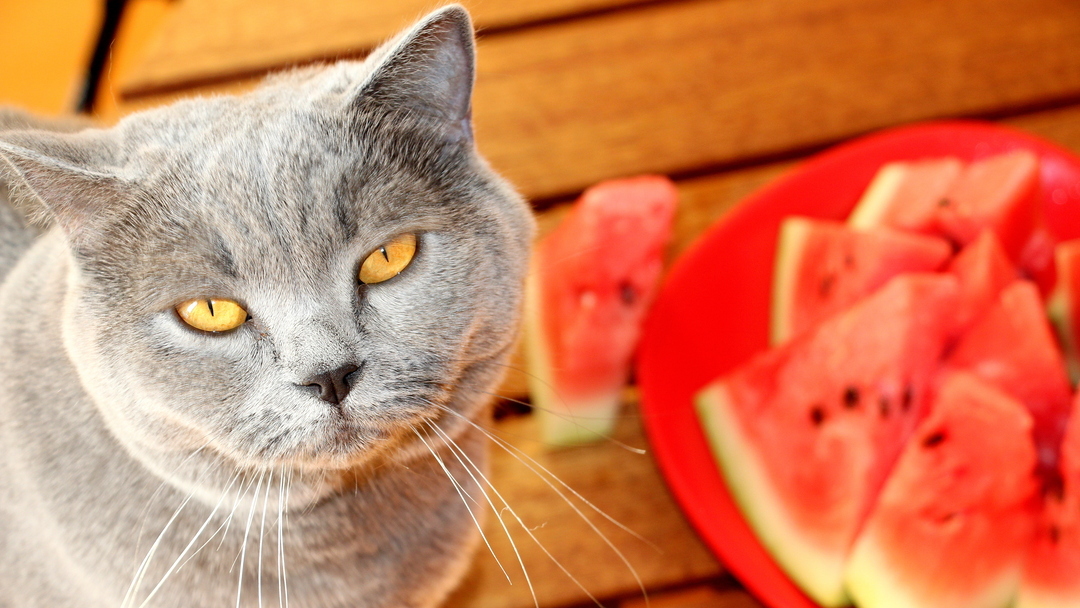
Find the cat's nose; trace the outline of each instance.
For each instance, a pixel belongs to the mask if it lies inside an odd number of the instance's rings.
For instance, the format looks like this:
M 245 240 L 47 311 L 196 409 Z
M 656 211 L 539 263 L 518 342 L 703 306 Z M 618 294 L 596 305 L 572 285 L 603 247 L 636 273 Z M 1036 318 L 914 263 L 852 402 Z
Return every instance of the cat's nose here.
M 349 363 L 341 366 L 333 370 L 312 376 L 302 386 L 311 387 L 318 390 L 320 399 L 335 405 L 339 405 L 349 392 L 350 388 L 349 376 L 359 370 L 361 366 Z

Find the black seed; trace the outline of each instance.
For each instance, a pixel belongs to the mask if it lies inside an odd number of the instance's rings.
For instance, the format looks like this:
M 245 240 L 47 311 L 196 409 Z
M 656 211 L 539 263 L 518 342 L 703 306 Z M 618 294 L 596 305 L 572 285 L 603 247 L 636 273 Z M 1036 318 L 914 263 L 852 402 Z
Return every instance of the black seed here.
M 904 412 L 909 411 L 912 405 L 913 401 L 913 389 L 910 384 L 905 386 L 902 394 L 901 407 Z
M 948 197 L 943 197 L 938 201 L 937 205 L 942 208 L 951 206 L 951 201 Z
M 1050 542 L 1053 544 L 1057 544 L 1060 539 L 1060 529 L 1055 525 L 1051 525 L 1048 531 Z
M 939 517 L 938 522 L 943 524 L 947 523 L 956 518 L 960 514 L 957 512 L 951 512 Z
M 922 444 L 924 448 L 931 448 L 941 443 L 945 440 L 946 436 L 944 431 L 937 431 L 923 439 Z
M 826 415 L 822 406 L 816 406 L 811 409 L 810 416 L 811 421 L 815 426 L 819 426 L 825 421 Z
M 632 306 L 635 302 L 637 298 L 636 296 L 636 292 L 633 286 L 627 282 L 623 282 L 620 286 L 620 296 L 623 303 L 627 306 Z
M 846 408 L 854 408 L 858 406 L 860 397 L 858 389 L 853 386 L 849 386 L 844 390 L 843 401 Z
M 891 404 L 889 399 L 886 395 L 881 395 L 878 402 L 880 413 L 882 417 L 888 417 L 891 408 Z
M 835 283 L 836 279 L 835 275 L 831 274 L 823 276 L 819 284 L 819 295 L 824 298 L 829 296 Z
M 844 263 L 845 267 L 849 268 L 854 268 L 855 264 L 855 260 L 852 254 L 845 254 L 844 259 Z

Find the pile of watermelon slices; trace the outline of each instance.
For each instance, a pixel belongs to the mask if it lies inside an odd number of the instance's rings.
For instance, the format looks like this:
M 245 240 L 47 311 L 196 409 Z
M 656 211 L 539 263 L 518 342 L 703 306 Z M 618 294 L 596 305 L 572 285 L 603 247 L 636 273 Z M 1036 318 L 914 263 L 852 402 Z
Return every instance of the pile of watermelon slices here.
M 1080 606 L 1080 412 L 1067 369 L 1080 370 L 1080 241 L 1054 243 L 1036 211 L 1039 165 L 1036 155 L 1018 150 L 967 163 L 951 158 L 898 162 L 882 167 L 846 223 L 791 217 L 782 224 L 774 272 L 771 339 L 773 347 L 701 389 L 696 400 L 701 421 L 736 503 L 768 552 L 809 597 L 825 606 L 964 608 Z

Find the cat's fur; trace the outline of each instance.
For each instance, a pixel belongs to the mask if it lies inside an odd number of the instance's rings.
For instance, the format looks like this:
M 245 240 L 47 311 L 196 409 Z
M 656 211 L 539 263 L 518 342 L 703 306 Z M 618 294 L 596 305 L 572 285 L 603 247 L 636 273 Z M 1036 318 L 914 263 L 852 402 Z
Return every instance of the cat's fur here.
M 515 332 L 533 225 L 527 205 L 483 162 L 474 149 L 469 118 L 474 63 L 471 22 L 456 5 L 435 12 L 361 62 L 346 62 L 279 75 L 248 95 L 194 100 L 132 116 L 112 128 L 61 132 L 20 128 L 11 114 L 0 115 L 0 166 L 11 200 L 53 227 L 40 237 L 0 200 L 0 606 L 10 608 L 143 605 L 188 607 L 278 605 L 286 585 L 291 606 L 416 607 L 436 605 L 460 577 L 478 534 L 471 514 L 487 446 L 475 423 L 483 424 Z M 246 325 L 213 336 L 184 326 L 172 308 L 198 296 L 234 298 L 252 314 Z M 383 284 L 357 285 L 357 267 L 369 251 L 404 231 L 421 235 L 417 255 L 405 272 Z M 304 382 L 313 376 L 349 363 L 361 366 L 340 406 L 322 400 Z M 463 486 L 464 500 L 447 473 Z

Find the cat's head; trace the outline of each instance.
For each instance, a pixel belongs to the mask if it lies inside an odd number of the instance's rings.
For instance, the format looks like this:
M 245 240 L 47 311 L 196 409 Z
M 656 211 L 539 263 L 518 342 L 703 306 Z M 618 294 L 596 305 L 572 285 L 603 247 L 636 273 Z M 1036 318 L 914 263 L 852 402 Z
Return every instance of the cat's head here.
M 470 100 L 474 71 L 472 28 L 464 9 L 450 6 L 431 15 L 362 62 L 345 62 L 278 75 L 248 95 L 192 100 L 128 117 L 112 129 L 65 134 L 29 131 L 0 133 L 0 157 L 20 197 L 57 226 L 72 260 L 64 309 L 43 313 L 63 315 L 64 341 L 80 378 L 118 436 L 136 451 L 209 449 L 245 466 L 346 467 L 381 447 L 409 442 L 424 418 L 475 416 L 486 401 L 514 337 L 533 224 L 527 207 L 475 152 L 470 125 Z

